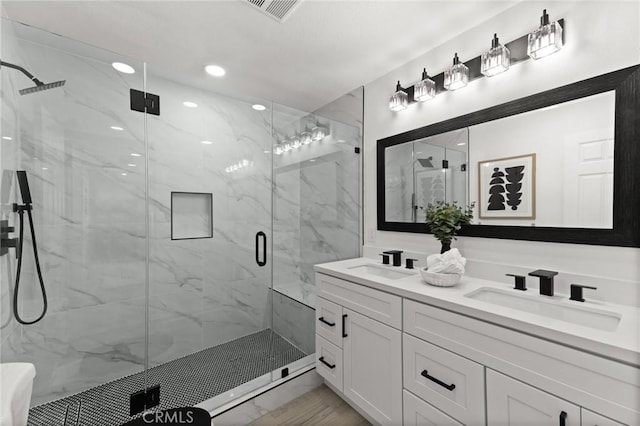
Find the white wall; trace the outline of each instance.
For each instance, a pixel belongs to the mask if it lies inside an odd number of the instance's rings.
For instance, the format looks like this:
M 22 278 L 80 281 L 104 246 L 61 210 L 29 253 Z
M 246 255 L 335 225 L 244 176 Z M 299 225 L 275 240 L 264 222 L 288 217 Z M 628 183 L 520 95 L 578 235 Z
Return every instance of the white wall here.
M 398 248 L 422 252 L 437 252 L 439 244 L 431 235 L 377 231 L 376 206 L 376 143 L 378 139 L 444 120 L 639 63 L 640 59 L 640 10 L 638 2 L 528 2 L 523 2 L 451 40 L 384 76 L 365 85 L 364 176 L 364 205 L 365 247 Z M 547 268 L 563 273 L 602 278 L 602 282 L 612 283 L 596 292 L 602 294 L 625 288 L 625 301 L 640 305 L 640 285 L 632 285 L 640 281 L 640 249 L 460 237 L 454 244 L 468 258 L 479 263 L 511 265 L 528 268 Z M 473 81 L 463 90 L 441 94 L 431 101 L 410 106 L 407 110 L 395 114 L 388 109 L 388 99 L 398 79 L 407 87 L 417 81 L 424 66 L 430 74 L 437 74 L 451 63 L 455 51 L 463 61 L 479 55 L 488 48 L 494 31 L 505 42 L 516 38 L 536 27 L 543 8 L 547 8 L 552 20 L 565 18 L 565 47 L 556 54 L 538 61 L 530 60 L 514 66 L 505 74 Z M 505 280 L 498 275 L 495 280 Z

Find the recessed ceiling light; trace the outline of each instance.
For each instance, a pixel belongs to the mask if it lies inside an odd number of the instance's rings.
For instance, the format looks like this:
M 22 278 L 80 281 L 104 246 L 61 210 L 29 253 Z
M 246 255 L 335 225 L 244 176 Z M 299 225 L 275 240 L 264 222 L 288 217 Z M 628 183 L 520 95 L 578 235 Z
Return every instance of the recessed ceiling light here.
M 141 154 L 137 153 L 131 153 L 130 155 L 133 157 L 141 157 Z
M 7 140 L 12 140 L 12 137 L 7 136 L 3 136 L 2 139 Z
M 136 167 L 136 164 L 130 163 L 127 165 L 130 167 Z
M 46 167 L 42 167 L 42 171 L 43 170 L 45 171 L 49 169 Z
M 183 105 L 190 108 L 196 108 L 199 106 L 195 103 L 190 101 L 185 101 L 184 100 Z
M 124 129 L 122 127 L 116 126 L 111 126 L 110 128 L 113 130 L 119 131 L 123 131 Z
M 135 69 L 129 65 L 124 63 L 119 62 L 115 62 L 113 63 L 112 64 L 113 68 L 120 72 L 127 74 L 131 74 L 135 73 Z
M 467 145 L 466 144 L 465 142 L 461 142 L 461 143 L 456 144 L 459 146 Z
M 205 141 L 200 142 L 203 144 L 209 145 L 213 143 L 214 142 L 208 141 L 205 140 Z
M 121 173 L 122 176 L 127 176 L 127 173 L 123 173 L 125 172 Z
M 271 152 L 267 150 L 264 150 L 263 153 L 268 154 Z
M 225 75 L 226 73 L 225 69 L 217 65 L 208 65 L 205 67 L 205 71 L 209 74 L 216 77 L 221 77 Z
M 262 111 L 266 110 L 266 107 L 263 105 L 259 104 L 256 104 L 252 105 L 253 110 Z
M 308 161 L 310 162 L 315 162 L 316 160 L 315 159 L 311 159 L 311 160 Z

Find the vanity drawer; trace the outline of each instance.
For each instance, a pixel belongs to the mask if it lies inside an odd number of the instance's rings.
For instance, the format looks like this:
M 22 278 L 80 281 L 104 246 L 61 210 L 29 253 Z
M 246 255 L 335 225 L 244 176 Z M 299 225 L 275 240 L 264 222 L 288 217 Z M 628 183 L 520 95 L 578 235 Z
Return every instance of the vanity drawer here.
M 339 347 L 342 347 L 343 333 L 343 311 L 342 307 L 321 297 L 318 297 L 316 303 L 316 333 L 330 342 Z
M 316 333 L 316 372 L 319 374 L 328 382 L 341 392 L 343 389 L 343 361 L 342 350 L 318 335 Z
M 581 407 L 581 426 L 623 426 L 623 424 L 602 416 L 598 414 L 585 409 Z
M 404 419 L 403 426 L 443 425 L 452 426 L 464 426 L 463 424 L 458 422 L 452 418 L 405 390 L 403 392 L 403 411 Z
M 402 322 L 402 299 L 398 296 L 386 293 L 344 280 L 329 276 L 324 274 L 316 273 L 316 281 L 317 295 L 345 307 L 400 330 Z
M 485 399 L 484 370 L 483 366 L 446 350 L 403 333 L 403 371 L 404 387 L 437 408 L 465 424 L 474 425 L 478 423 L 478 419 L 484 419 L 485 413 L 484 403 Z

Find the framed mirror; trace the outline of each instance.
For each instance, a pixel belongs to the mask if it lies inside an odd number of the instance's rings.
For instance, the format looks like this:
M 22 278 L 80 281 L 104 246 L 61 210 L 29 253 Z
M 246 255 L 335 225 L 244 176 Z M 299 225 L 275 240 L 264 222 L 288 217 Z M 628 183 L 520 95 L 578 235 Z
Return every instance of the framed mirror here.
M 421 207 L 437 201 L 455 202 L 462 207 L 475 201 L 474 220 L 458 234 L 467 236 L 587 244 L 640 247 L 640 144 L 640 66 L 634 66 L 379 140 L 377 144 L 377 209 L 379 230 L 422 233 L 429 233 Z

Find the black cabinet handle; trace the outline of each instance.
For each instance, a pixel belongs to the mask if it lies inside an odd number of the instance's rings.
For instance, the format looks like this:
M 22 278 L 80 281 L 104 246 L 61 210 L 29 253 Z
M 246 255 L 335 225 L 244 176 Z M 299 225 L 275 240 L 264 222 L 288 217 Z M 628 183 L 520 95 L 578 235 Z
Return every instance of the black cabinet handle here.
M 333 369 L 336 367 L 335 364 L 330 364 L 326 361 L 325 361 L 324 357 L 320 357 L 319 360 L 322 363 L 328 367 L 328 368 Z
M 427 370 L 423 370 L 421 373 L 422 376 L 434 382 L 450 391 L 452 391 L 456 388 L 455 384 L 451 384 L 449 385 L 443 382 L 436 378 L 429 375 Z
M 335 323 L 332 323 L 325 320 L 324 317 L 321 317 L 320 316 L 319 321 L 331 327 L 334 327 L 335 325 Z
M 344 338 L 348 337 L 348 336 L 345 330 L 346 330 L 346 322 L 347 314 L 343 314 L 342 317 L 342 337 Z
M 261 267 L 266 265 L 267 261 L 266 262 L 267 252 L 267 238 L 265 232 L 260 231 L 256 234 L 255 247 L 255 255 L 256 263 Z M 263 248 L 262 252 L 264 257 L 260 260 L 259 243 L 261 238 L 263 243 Z
M 559 416 L 559 426 L 566 426 L 566 422 L 567 414 L 566 412 L 562 411 Z

